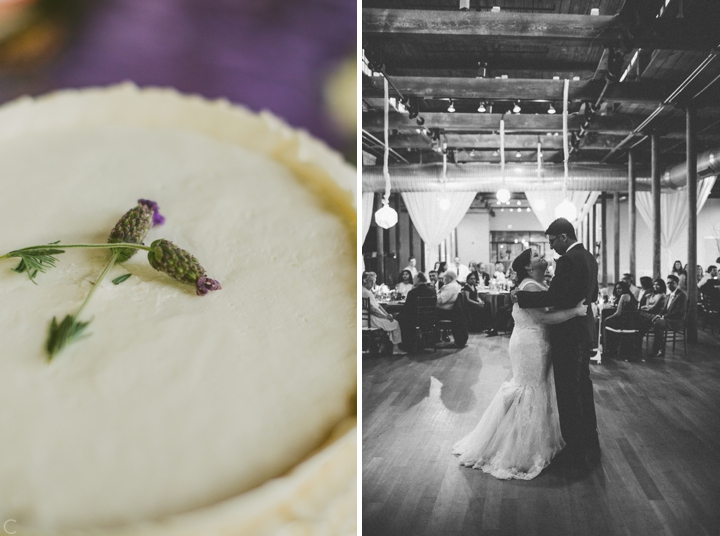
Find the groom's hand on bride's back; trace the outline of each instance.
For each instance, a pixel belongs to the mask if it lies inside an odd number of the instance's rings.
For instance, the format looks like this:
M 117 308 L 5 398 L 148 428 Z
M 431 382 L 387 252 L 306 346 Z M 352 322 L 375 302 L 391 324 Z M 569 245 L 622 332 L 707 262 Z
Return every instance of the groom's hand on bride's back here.
M 516 288 L 510 291 L 510 298 L 513 304 L 517 303 L 518 301 L 516 294 L 518 291 L 518 289 Z

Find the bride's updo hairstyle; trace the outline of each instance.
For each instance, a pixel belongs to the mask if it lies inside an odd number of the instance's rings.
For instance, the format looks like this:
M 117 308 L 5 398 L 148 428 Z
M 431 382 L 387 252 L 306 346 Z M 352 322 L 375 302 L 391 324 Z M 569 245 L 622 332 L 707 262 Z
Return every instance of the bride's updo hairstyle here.
M 526 268 L 531 262 L 532 254 L 532 250 L 533 249 L 529 248 L 522 251 L 513 261 L 511 266 L 513 270 L 517 275 L 517 284 L 518 284 L 530 276 Z

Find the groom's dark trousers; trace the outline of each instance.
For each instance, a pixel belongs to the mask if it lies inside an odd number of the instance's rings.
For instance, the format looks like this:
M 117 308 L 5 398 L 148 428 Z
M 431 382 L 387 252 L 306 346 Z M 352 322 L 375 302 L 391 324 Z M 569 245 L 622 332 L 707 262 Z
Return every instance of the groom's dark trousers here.
M 598 448 L 597 424 L 593 396 L 593 388 L 589 373 L 589 360 L 592 347 L 594 318 L 590 304 L 598 299 L 598 285 L 597 281 L 598 267 L 594 257 L 578 242 L 557 260 L 555 273 L 548 291 L 542 292 L 517 291 L 518 305 L 523 308 L 553 307 L 557 309 L 569 309 L 575 307 L 581 300 L 585 299 L 588 312 L 586 317 L 575 317 L 561 324 L 548 326 L 561 431 L 569 451 L 580 453 L 590 448 Z

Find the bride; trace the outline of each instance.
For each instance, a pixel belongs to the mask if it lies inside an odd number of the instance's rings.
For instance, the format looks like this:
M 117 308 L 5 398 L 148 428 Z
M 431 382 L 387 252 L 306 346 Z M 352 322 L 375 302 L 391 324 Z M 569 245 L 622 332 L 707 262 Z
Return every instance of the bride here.
M 586 308 L 580 303 L 574 310 L 548 311 L 544 309 L 521 309 L 516 303 L 513 308 L 515 327 L 511 336 L 509 346 L 513 377 L 502 385 L 473 431 L 454 445 L 453 454 L 458 456 L 462 465 L 482 470 L 499 479 L 518 479 L 529 480 L 537 476 L 565 446 L 560 430 L 554 380 L 546 325 L 561 323 L 575 316 L 586 315 Z M 519 282 L 518 290 L 535 291 L 548 290 L 543 281 L 548 262 L 534 249 L 526 249 L 514 259 L 512 265 Z

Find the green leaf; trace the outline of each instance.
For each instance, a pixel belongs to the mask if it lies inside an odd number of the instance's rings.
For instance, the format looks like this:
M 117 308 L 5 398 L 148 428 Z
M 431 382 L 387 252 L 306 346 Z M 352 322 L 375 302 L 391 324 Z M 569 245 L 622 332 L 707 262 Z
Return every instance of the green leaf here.
M 54 316 L 52 320 L 49 331 L 48 339 L 46 343 L 46 348 L 48 355 L 49 361 L 66 346 L 75 340 L 83 337 L 83 333 L 90 322 L 80 322 L 76 321 L 75 317 L 71 315 L 67 315 L 59 324 Z
M 130 278 L 132 274 L 128 273 L 111 280 L 113 284 L 118 285 Z
M 19 264 L 12 270 L 18 273 L 26 273 L 31 281 L 36 284 L 35 278 L 39 272 L 45 273 L 47 269 L 55 267 L 57 259 L 54 255 L 63 254 L 65 250 L 52 248 L 38 248 L 27 250 L 10 252 L 7 257 L 16 257 L 21 259 Z

